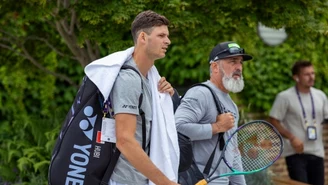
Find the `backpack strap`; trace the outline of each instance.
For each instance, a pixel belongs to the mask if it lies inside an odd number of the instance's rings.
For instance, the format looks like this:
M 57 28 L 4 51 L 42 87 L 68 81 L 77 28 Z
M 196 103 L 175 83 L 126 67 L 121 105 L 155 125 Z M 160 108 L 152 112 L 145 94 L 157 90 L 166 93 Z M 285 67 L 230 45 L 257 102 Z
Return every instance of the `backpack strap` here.
M 180 104 L 181 100 L 181 98 L 177 90 L 177 89 L 174 88 L 174 93 L 172 97 L 171 95 L 171 97 L 173 104 L 173 108 L 175 114 L 176 110 Z
M 130 69 L 134 71 L 140 76 L 141 80 L 141 87 L 142 91 L 139 97 L 139 106 L 138 104 L 139 112 L 140 117 L 141 115 L 142 121 L 142 147 L 144 151 L 146 148 L 146 127 L 145 114 L 143 110 L 142 111 L 141 106 L 143 99 L 143 88 L 142 77 L 138 70 L 131 66 L 127 65 L 124 65 L 120 68 L 124 70 L 126 69 Z M 113 172 L 119 157 L 121 153 L 118 149 L 116 149 L 109 164 L 103 177 L 101 183 L 101 185 L 108 185 L 108 183 Z M 105 104 L 106 105 L 106 103 L 111 110 L 112 110 L 109 97 L 108 96 L 108 100 L 106 100 Z M 105 111 L 108 113 L 109 110 L 106 110 L 106 106 L 105 105 L 104 107 L 103 111 Z
M 143 99 L 143 88 L 142 77 L 138 70 L 133 67 L 129 65 L 123 65 L 121 69 L 130 69 L 134 71 L 140 76 L 141 80 L 141 87 L 142 91 L 139 97 L 139 103 L 138 107 L 139 111 L 139 115 L 141 116 L 142 120 L 142 147 L 144 151 L 146 148 L 146 125 L 145 114 L 143 110 L 142 111 L 141 106 Z
M 221 152 L 223 149 L 225 144 L 224 137 L 223 139 L 224 132 L 222 132 L 218 134 L 218 139 L 215 146 L 213 151 L 207 162 L 203 172 L 204 174 L 208 175 L 215 155 L 215 152 L 219 142 L 220 142 L 220 145 L 219 145 Z M 211 93 L 214 99 L 215 104 L 219 115 L 224 113 L 222 104 L 221 103 L 219 99 L 213 91 L 209 86 L 203 83 L 198 83 L 193 85 L 190 88 L 197 86 L 201 86 L 205 87 L 210 90 Z

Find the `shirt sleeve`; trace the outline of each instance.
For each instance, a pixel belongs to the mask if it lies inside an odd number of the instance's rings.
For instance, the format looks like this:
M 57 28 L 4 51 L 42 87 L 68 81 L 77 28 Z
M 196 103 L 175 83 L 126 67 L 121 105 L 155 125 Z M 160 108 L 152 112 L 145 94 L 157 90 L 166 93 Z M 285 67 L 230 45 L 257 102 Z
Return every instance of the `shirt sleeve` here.
M 324 119 L 327 120 L 328 118 L 328 100 L 326 95 L 324 93 L 324 110 L 323 108 L 324 113 L 323 111 Z
M 139 75 L 134 71 L 130 69 L 125 69 L 127 70 L 121 70 L 118 76 L 115 81 L 114 85 L 111 92 L 111 102 L 113 106 L 113 108 L 114 114 L 123 113 L 127 113 L 132 114 L 139 115 L 139 98 L 142 92 L 141 83 L 141 79 Z
M 287 111 L 288 105 L 288 101 L 285 96 L 284 97 L 282 93 L 279 93 L 276 97 L 272 107 L 270 111 L 270 117 L 272 117 L 280 121 L 282 121 L 284 118 Z
M 181 103 L 176 111 L 175 115 L 175 119 L 178 131 L 183 134 L 187 136 L 192 140 L 203 140 L 212 138 L 212 128 L 211 123 L 204 124 L 200 124 L 200 121 L 204 116 L 208 108 L 207 107 L 208 104 L 205 98 L 213 96 L 207 94 L 202 90 L 198 87 L 199 88 L 193 88 L 187 91 L 187 92 L 181 101 Z

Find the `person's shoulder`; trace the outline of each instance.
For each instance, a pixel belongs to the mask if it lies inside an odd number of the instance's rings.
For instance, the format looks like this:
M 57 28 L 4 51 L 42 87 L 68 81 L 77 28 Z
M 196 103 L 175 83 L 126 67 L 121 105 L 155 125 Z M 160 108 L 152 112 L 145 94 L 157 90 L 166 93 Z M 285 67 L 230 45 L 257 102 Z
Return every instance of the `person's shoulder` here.
M 293 87 L 291 87 L 282 91 L 279 92 L 276 97 L 279 98 L 283 99 L 288 98 L 286 99 L 290 98 L 290 96 L 294 95 L 296 93 L 294 85 Z
M 210 93 L 210 90 L 205 87 L 201 85 L 198 85 L 200 84 L 202 83 L 200 83 L 198 84 L 195 84 L 187 90 L 186 95 L 189 94 L 187 95 L 191 95 L 197 98 L 205 96 L 209 93 Z
M 292 93 L 296 93 L 295 88 L 295 86 L 291 86 L 293 87 L 290 87 L 287 89 L 281 91 L 277 94 L 284 95 L 290 95 Z
M 117 87 L 121 90 L 126 90 L 127 88 L 131 89 L 128 91 L 141 91 L 142 87 L 142 77 L 135 71 L 131 69 L 121 69 L 115 81 L 115 85 L 116 89 Z
M 321 90 L 317 88 L 313 87 L 311 87 L 311 91 L 313 91 L 317 93 L 321 93 L 323 94 L 325 93 Z
M 142 78 L 140 73 L 139 72 L 132 69 L 128 69 L 130 68 L 126 69 L 121 69 L 118 76 L 118 79 L 121 80 L 128 82 L 141 82 L 141 78 Z
M 311 87 L 311 91 L 314 93 L 320 95 L 318 96 L 326 97 L 326 94 L 321 90 L 314 87 Z

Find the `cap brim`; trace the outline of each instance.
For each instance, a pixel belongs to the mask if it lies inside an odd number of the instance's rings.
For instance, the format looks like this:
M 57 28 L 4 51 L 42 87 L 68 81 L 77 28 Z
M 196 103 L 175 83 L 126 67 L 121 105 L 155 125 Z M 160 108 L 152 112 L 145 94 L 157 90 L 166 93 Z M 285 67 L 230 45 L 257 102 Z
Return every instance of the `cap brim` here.
M 235 55 L 230 55 L 223 58 L 219 58 L 221 59 L 228 58 L 236 56 L 242 56 L 243 57 L 243 61 L 247 61 L 252 59 L 254 58 L 250 55 L 246 54 L 233 54 Z

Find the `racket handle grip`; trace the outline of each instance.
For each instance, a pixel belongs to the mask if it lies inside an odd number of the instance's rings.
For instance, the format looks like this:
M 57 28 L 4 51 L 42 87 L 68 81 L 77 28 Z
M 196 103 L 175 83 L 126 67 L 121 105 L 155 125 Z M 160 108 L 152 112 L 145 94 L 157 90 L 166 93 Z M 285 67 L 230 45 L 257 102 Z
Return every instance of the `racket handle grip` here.
M 207 185 L 207 181 L 204 179 L 202 180 L 195 184 L 198 185 Z

